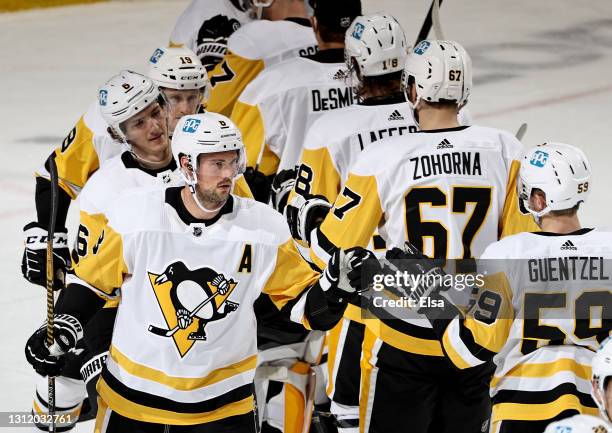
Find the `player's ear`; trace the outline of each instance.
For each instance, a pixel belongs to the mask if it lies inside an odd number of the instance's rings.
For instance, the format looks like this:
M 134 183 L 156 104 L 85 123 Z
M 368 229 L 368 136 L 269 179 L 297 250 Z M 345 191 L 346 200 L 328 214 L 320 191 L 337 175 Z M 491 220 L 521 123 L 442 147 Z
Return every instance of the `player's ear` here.
M 531 194 L 530 201 L 530 206 L 533 210 L 537 212 L 545 208 L 546 208 L 546 196 L 543 191 L 538 189 L 534 189 Z
M 310 19 L 313 31 L 316 34 L 318 31 L 318 23 L 316 17 L 312 16 L 311 15 Z

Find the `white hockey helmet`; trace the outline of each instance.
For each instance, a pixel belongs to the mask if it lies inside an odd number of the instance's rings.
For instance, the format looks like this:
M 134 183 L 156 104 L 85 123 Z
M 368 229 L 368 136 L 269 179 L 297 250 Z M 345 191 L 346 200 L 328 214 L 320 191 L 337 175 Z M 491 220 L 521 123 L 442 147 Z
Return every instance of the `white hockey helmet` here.
M 149 59 L 149 63 L 148 76 L 160 87 L 175 89 L 179 90 L 188 89 L 203 89 L 204 93 L 208 91 L 209 83 L 207 72 L 197 55 L 190 49 L 182 47 L 161 47 L 156 49 Z
M 160 94 L 158 88 L 151 79 L 141 74 L 127 70 L 124 70 L 110 79 L 98 90 L 98 102 L 101 112 L 103 118 L 113 130 L 123 141 L 127 142 L 125 135 L 120 126 L 124 122 L 133 116 L 141 112 L 152 103 L 157 101 Z
M 414 106 L 416 106 L 421 99 L 428 102 L 454 101 L 461 107 L 467 102 L 472 86 L 472 64 L 470 56 L 462 46 L 456 42 L 452 41 L 424 40 L 417 45 L 407 57 L 402 81 L 405 92 L 409 90 L 410 77 L 413 77 L 417 96 Z
M 246 158 L 240 130 L 229 118 L 217 113 L 207 112 L 182 117 L 176 125 L 172 138 L 172 149 L 175 160 L 180 164 L 180 155 L 187 155 L 192 171 L 192 177 L 187 176 L 180 170 L 189 186 L 194 186 L 197 181 L 198 161 L 198 156 L 202 154 L 229 151 L 238 151 L 239 158 L 236 176 L 244 172 L 246 162 Z
M 593 386 L 591 392 L 593 398 L 598 407 L 603 418 L 610 424 L 612 420 L 610 415 L 607 411 L 605 406 L 606 384 L 609 378 L 612 378 L 612 337 L 607 337 L 601 344 L 599 349 L 596 353 L 592 360 L 592 376 Z
M 359 16 L 355 18 L 345 35 L 345 59 L 348 66 L 352 68 L 352 59 L 356 60 L 361 76 L 378 76 L 403 70 L 407 55 L 407 46 L 405 33 L 395 18 L 389 15 L 380 14 L 365 16 Z
M 593 416 L 580 414 L 582 415 L 576 415 L 572 417 L 563 419 L 549 424 L 544 432 L 545 433 L 610 433 L 609 426 L 605 421 L 600 418 Z
M 523 158 L 517 181 L 518 200 L 521 211 L 531 213 L 537 220 L 542 216 L 553 210 L 562 210 L 569 209 L 586 200 L 590 192 L 591 167 L 584 153 L 576 147 L 568 144 L 560 143 L 545 143 L 529 150 Z M 546 207 L 538 212 L 530 209 L 528 201 L 535 188 L 542 190 L 546 197 Z

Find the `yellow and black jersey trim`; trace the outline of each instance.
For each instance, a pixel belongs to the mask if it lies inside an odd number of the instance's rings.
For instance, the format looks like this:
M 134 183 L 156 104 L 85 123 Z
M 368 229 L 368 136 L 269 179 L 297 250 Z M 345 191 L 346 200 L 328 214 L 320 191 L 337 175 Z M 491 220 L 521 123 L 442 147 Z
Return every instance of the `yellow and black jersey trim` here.
M 241 386 L 219 396 L 203 401 L 195 403 L 180 402 L 163 397 L 129 388 L 116 379 L 108 370 L 104 369 L 97 385 L 98 394 L 112 410 L 126 417 L 137 420 L 162 424 L 183 425 L 201 424 L 247 413 L 254 410 L 254 402 L 251 383 Z
M 549 390 L 536 391 L 502 390 L 497 392 L 492 399 L 493 405 L 493 422 L 510 419 L 515 420 L 543 420 L 550 419 L 564 411 L 572 409 L 584 414 L 597 415 L 598 410 L 591 396 L 578 390 L 574 383 L 565 383 Z
M 222 62 L 216 65 L 209 75 L 209 78 L 212 88 L 207 107 L 209 111 L 222 114 L 229 118 L 231 115 L 234 105 L 245 88 L 265 67 L 264 61 L 259 59 L 247 59 L 230 52 L 228 52 Z

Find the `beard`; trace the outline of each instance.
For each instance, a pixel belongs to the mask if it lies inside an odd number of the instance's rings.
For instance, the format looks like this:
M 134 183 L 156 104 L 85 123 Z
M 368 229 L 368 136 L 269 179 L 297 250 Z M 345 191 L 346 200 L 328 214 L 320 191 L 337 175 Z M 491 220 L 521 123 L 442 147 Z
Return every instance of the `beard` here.
M 216 187 L 209 189 L 202 189 L 196 186 L 196 196 L 200 202 L 210 206 L 211 208 L 215 208 L 221 206 L 228 200 L 230 193 L 231 189 L 227 191 L 221 190 Z

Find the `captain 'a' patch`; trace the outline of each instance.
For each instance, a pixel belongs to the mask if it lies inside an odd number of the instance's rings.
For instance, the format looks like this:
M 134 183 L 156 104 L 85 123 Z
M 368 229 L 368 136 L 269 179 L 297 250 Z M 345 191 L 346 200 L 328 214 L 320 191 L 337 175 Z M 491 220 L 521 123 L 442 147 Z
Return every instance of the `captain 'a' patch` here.
M 206 340 L 205 327 L 207 323 L 225 318 L 228 314 L 236 310 L 240 304 L 227 300 L 238 283 L 207 267 L 191 270 L 182 262 L 178 261 L 171 264 L 161 273 L 148 272 L 150 282 L 168 327 L 167 329 L 160 328 L 154 325 L 149 325 L 149 331 L 163 337 L 172 337 L 182 358 L 188 352 L 196 341 Z

